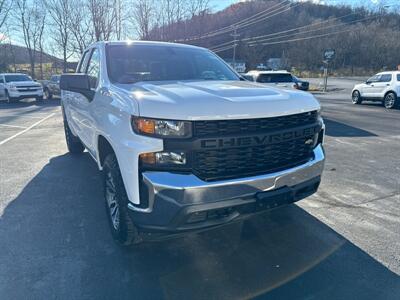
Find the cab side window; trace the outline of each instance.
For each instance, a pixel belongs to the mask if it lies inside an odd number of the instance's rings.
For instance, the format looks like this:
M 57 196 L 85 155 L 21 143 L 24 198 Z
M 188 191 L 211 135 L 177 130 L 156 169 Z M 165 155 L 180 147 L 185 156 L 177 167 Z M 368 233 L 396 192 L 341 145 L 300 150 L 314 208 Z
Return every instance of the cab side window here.
M 88 65 L 86 74 L 87 73 L 88 74 L 90 83 L 90 88 L 93 89 L 97 88 L 99 82 L 100 68 L 100 59 L 99 50 L 96 48 L 94 48 L 91 55 Z
M 5 83 L 4 76 L 0 76 L 0 84 Z
M 400 81 L 400 74 L 397 74 L 397 81 Z
M 392 75 L 390 74 L 385 74 L 381 75 L 381 76 L 379 81 L 382 82 L 390 82 L 392 79 Z
M 76 73 L 85 73 L 86 68 L 87 64 L 87 61 L 89 57 L 89 51 L 85 51 L 81 59 L 77 68 Z

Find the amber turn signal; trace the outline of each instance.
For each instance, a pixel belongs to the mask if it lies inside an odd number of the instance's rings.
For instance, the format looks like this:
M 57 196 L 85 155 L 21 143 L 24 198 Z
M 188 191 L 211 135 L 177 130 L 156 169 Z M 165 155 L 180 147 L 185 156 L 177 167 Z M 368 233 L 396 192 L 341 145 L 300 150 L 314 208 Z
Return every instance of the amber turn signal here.
M 155 164 L 156 162 L 156 158 L 155 153 L 143 153 L 141 154 L 140 155 L 140 160 L 142 163 L 149 164 Z
M 154 134 L 155 132 L 155 121 L 151 119 L 137 118 L 136 120 L 135 118 L 136 127 L 139 131 L 140 132 L 147 134 Z

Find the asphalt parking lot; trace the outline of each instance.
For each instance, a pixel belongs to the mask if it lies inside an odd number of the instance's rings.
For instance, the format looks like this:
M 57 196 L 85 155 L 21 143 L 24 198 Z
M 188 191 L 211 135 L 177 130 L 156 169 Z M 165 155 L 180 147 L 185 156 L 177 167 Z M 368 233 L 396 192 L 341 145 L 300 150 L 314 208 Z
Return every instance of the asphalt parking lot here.
M 372 102 L 358 107 L 350 103 L 348 87 L 354 84 L 344 79 L 333 82 L 339 89 L 327 94 L 315 94 L 321 101 L 327 129 L 325 141 L 327 160 L 322 184 L 317 194 L 296 204 L 272 211 L 247 221 L 177 239 L 142 245 L 135 249 L 121 249 L 112 240 L 105 214 L 100 176 L 88 153 L 78 156 L 69 156 L 65 145 L 59 100 L 45 101 L 39 104 L 29 100 L 9 105 L 0 103 L 0 299 L 250 299 L 400 299 L 400 110 L 386 110 L 380 105 Z

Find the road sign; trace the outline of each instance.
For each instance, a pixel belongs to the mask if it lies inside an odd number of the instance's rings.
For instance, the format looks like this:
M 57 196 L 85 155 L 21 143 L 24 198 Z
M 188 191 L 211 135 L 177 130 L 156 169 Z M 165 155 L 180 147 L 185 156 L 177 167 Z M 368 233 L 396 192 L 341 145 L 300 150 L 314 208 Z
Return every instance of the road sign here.
M 335 50 L 333 49 L 328 49 L 324 51 L 324 59 L 327 60 L 332 60 L 334 58 L 335 54 Z

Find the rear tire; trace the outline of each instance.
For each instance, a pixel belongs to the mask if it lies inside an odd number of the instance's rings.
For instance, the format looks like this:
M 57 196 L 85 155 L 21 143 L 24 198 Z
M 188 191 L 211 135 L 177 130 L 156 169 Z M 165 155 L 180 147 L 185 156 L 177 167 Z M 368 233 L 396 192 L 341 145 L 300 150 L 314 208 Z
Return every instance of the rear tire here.
M 50 100 L 54 97 L 53 96 L 47 87 L 44 91 L 44 95 L 46 100 Z
M 69 152 L 73 154 L 79 154 L 83 152 L 85 148 L 84 146 L 78 137 L 74 136 L 70 128 L 64 112 L 64 109 L 63 112 L 63 120 L 65 135 L 67 147 Z
M 396 107 L 397 103 L 397 95 L 395 93 L 391 92 L 390 92 L 385 95 L 385 97 L 383 103 L 386 109 L 392 109 Z
M 352 103 L 355 104 L 361 104 L 362 102 L 362 98 L 359 91 L 358 90 L 354 90 L 356 91 L 353 91 L 352 96 Z
M 127 246 L 140 243 L 142 241 L 137 229 L 128 213 L 128 199 L 117 160 L 115 154 L 112 153 L 106 156 L 104 163 L 104 190 L 105 204 L 110 227 L 113 238 L 120 244 L 124 246 Z

